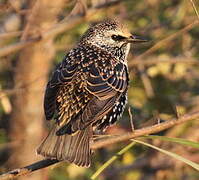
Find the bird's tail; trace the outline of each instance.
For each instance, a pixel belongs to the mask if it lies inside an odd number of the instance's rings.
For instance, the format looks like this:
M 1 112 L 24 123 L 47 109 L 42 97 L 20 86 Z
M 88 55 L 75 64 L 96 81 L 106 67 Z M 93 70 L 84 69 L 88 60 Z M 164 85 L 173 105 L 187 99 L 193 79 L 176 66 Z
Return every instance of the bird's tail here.
M 37 150 L 37 153 L 44 156 L 44 157 L 57 159 L 61 161 L 68 161 L 75 164 L 79 166 L 88 167 L 90 166 L 91 160 L 90 139 L 92 135 L 91 127 L 90 126 L 83 130 L 79 131 L 73 135 L 69 135 L 67 134 L 59 136 L 56 135 L 56 133 L 60 127 L 58 125 L 54 127 L 53 128 L 49 134 L 43 141 Z

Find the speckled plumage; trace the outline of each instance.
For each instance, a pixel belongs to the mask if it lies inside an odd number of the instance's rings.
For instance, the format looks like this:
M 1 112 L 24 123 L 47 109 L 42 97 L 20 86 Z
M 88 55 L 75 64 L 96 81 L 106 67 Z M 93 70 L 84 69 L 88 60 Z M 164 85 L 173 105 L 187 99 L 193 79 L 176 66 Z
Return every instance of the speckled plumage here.
M 80 166 L 88 167 L 90 164 L 90 160 L 91 152 L 89 146 L 90 140 L 92 136 L 92 128 L 94 125 L 97 129 L 101 130 L 114 123 L 122 114 L 127 101 L 128 77 L 127 57 L 130 46 L 127 40 L 131 34 L 121 25 L 117 21 L 109 20 L 91 27 L 82 37 L 78 45 L 67 54 L 64 59 L 53 73 L 52 77 L 47 86 L 45 94 L 44 105 L 46 119 L 50 121 L 56 113 L 56 123 L 46 139 L 43 142 L 36 152 L 46 157 L 55 158 L 61 160 L 66 160 Z

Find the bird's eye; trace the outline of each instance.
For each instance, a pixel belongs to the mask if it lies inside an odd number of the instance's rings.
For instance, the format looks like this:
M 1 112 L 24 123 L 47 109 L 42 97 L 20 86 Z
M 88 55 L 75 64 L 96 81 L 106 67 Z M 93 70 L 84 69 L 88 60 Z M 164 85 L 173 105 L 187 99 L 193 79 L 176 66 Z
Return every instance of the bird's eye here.
M 124 37 L 119 35 L 112 35 L 111 38 L 115 41 L 121 41 L 127 38 Z

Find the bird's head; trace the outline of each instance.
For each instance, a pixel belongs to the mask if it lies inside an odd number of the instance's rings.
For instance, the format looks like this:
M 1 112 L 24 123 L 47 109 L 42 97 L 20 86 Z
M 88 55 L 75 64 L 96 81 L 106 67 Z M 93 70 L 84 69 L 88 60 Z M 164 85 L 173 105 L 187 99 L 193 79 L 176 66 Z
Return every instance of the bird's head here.
M 131 43 L 146 42 L 146 39 L 141 38 L 130 33 L 127 28 L 120 23 L 116 20 L 106 20 L 90 27 L 87 31 L 83 36 L 81 40 L 81 41 L 89 43 L 105 49 L 110 50 L 114 48 L 123 48 L 127 47 Z

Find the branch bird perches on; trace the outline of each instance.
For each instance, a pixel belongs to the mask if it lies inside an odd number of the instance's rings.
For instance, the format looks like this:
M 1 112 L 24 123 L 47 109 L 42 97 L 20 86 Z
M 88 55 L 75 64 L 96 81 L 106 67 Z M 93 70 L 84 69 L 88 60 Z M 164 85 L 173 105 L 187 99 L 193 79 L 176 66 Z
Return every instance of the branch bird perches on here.
M 103 147 L 107 147 L 107 145 L 108 145 L 125 141 L 134 138 L 146 135 L 157 133 L 177 125 L 193 120 L 199 119 L 199 112 L 193 112 L 184 115 L 178 118 L 174 118 L 165 122 L 148 127 L 138 129 L 131 133 L 127 133 L 120 135 L 116 135 L 111 137 L 107 137 L 100 140 L 96 141 L 91 144 L 91 148 L 94 149 L 98 149 Z M 0 176 L 0 180 L 6 180 L 15 178 L 21 176 L 27 175 L 33 172 L 34 171 L 47 167 L 54 164 L 58 163 L 59 161 L 55 159 L 46 159 L 39 161 L 30 165 L 10 171 L 1 175 Z

